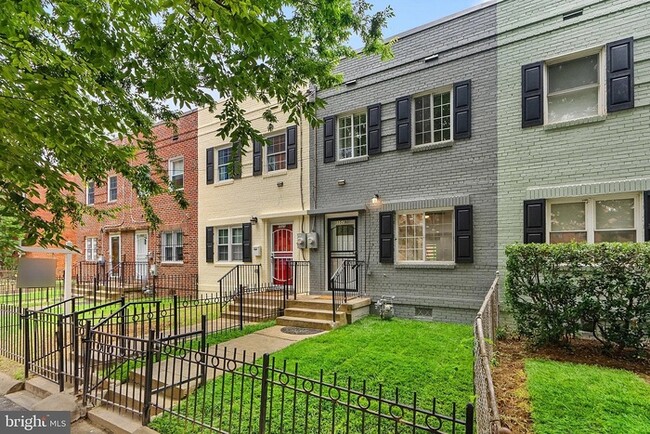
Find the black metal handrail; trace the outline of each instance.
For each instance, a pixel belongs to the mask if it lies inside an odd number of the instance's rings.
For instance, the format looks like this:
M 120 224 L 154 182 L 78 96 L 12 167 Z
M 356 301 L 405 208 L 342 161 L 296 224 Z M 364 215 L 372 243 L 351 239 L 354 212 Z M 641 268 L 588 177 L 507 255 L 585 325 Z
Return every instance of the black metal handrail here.
M 353 294 L 357 296 L 365 293 L 365 286 L 364 261 L 360 261 L 355 259 L 346 259 L 340 265 L 330 279 L 330 289 L 332 293 L 332 321 L 336 323 L 338 309 L 348 301 L 348 295 Z

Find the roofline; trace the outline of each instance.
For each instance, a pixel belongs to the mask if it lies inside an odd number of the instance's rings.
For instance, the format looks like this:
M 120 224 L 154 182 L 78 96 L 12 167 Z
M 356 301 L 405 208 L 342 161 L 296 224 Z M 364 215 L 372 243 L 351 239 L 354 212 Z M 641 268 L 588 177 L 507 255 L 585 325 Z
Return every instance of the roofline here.
M 488 7 L 495 5 L 499 0 L 487 0 L 476 5 L 447 16 L 435 20 L 405 31 L 386 39 L 385 42 L 388 42 L 393 39 L 399 39 L 413 35 L 428 29 L 458 18 L 463 16 L 468 15 Z

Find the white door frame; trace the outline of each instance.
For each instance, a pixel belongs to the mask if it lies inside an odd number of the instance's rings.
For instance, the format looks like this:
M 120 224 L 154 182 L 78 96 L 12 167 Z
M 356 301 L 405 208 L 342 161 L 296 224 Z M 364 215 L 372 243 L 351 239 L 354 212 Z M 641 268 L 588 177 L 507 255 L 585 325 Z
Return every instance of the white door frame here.
M 121 233 L 110 233 L 109 236 L 109 268 L 111 276 L 119 276 L 120 274 L 119 265 L 121 261 Z M 118 239 L 118 251 L 117 255 L 118 263 L 113 265 L 113 244 L 112 240 L 116 238 Z
M 291 238 L 290 243 L 291 251 L 290 249 L 291 256 L 286 257 L 290 260 L 293 260 L 294 254 L 294 237 L 295 237 L 293 221 L 288 222 L 269 222 L 269 229 L 270 241 L 269 245 L 270 279 L 273 283 L 275 274 L 274 257 L 275 250 L 274 249 L 274 226 L 291 226 Z
M 136 271 L 136 278 L 141 279 L 146 279 L 148 275 L 149 232 L 146 230 L 135 231 L 134 240 L 135 244 L 134 249 L 134 260 Z M 146 250 L 143 252 L 139 252 L 138 249 L 139 246 L 138 239 L 141 235 L 145 237 L 144 249 Z

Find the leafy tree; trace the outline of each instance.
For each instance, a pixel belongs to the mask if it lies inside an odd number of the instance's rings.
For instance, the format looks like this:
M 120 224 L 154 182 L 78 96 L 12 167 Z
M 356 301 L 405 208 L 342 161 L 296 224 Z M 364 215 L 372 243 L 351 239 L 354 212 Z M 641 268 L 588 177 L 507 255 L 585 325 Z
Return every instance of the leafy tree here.
M 26 235 L 26 242 L 59 243 L 65 216 L 78 223 L 84 213 L 97 212 L 77 202 L 73 196 L 79 185 L 92 180 L 101 186 L 109 172 L 121 173 L 132 183 L 154 228 L 158 221 L 149 202 L 153 195 L 167 192 L 168 179 L 155 153 L 152 125 L 159 119 L 171 125 L 178 114 L 165 103 L 171 100 L 179 107 L 216 106 L 211 91 L 229 99 L 222 112 L 215 114 L 223 123 L 220 134 L 240 141 L 243 150 L 252 140 L 261 138 L 246 119 L 240 103 L 251 96 L 263 101 L 276 100 L 294 123 L 302 116 L 313 124 L 320 101 L 311 101 L 305 90 L 311 84 L 324 89 L 340 82 L 333 69 L 340 58 L 357 54 L 345 44 L 352 32 L 360 34 L 365 42 L 364 52 L 389 57 L 391 48 L 381 41 L 381 29 L 391 13 L 390 9 L 373 14 L 369 4 L 362 0 L 1 0 L 0 9 L 0 214 L 16 217 Z M 134 154 L 144 149 L 148 164 L 132 164 Z M 47 220 L 34 215 L 40 209 L 47 209 L 53 217 Z M 45 198 L 38 198 L 39 188 L 46 190 Z M 274 122 L 272 114 L 266 113 L 267 121 Z M 123 146 L 110 141 L 117 138 Z M 177 199 L 184 204 L 179 192 Z
M 0 215 L 0 269 L 11 269 L 16 266 L 17 254 L 16 245 L 22 240 L 22 233 L 21 226 L 17 221 L 17 219 Z

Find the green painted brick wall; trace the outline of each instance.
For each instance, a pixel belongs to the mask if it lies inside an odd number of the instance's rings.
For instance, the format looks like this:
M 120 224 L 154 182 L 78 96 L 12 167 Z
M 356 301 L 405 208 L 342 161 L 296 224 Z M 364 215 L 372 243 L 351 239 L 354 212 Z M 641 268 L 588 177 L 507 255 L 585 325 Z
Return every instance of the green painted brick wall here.
M 497 74 L 498 200 L 498 235 L 499 267 L 503 271 L 505 262 L 504 246 L 523 240 L 523 200 L 530 198 L 585 196 L 607 193 L 643 191 L 650 188 L 650 1 L 624 1 L 502 0 L 497 5 Z M 526 64 L 555 58 L 559 56 L 596 47 L 604 47 L 607 43 L 630 37 L 634 37 L 635 108 L 603 116 L 585 123 L 576 122 L 558 127 L 541 126 L 521 129 L 521 67 Z M 583 7 L 583 16 L 564 21 L 562 14 Z

